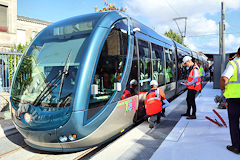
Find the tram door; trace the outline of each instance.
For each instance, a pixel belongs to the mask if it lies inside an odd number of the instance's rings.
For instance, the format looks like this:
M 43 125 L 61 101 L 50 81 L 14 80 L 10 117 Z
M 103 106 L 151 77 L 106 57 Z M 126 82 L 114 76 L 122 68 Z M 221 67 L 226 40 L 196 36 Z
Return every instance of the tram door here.
M 137 67 L 133 68 L 132 66 L 132 72 L 134 72 L 138 71 L 138 83 L 139 81 L 138 88 L 138 92 L 139 104 L 138 109 L 135 114 L 134 121 L 137 121 L 144 117 L 146 114 L 144 104 L 146 93 L 147 92 L 150 90 L 150 83 L 152 75 L 151 74 L 151 59 L 150 54 L 149 43 L 146 41 L 140 39 L 136 39 L 135 42 L 135 53 L 134 51 L 135 62 L 133 62 L 133 67 L 134 65 Z
M 138 39 L 134 38 L 134 47 L 132 63 L 131 70 L 129 76 L 128 85 L 133 79 L 137 81 L 137 85 L 135 89 L 136 93 L 138 96 L 138 107 L 135 113 L 134 118 L 134 122 L 137 122 L 143 118 L 146 114 L 145 108 L 144 106 L 144 102 L 143 95 L 140 90 L 141 86 L 139 82 L 140 82 L 140 78 L 139 61 L 138 48 L 137 44 L 137 40 Z
M 138 40 L 138 44 L 139 58 L 139 67 L 140 71 L 139 75 L 140 81 L 140 92 L 148 92 L 150 89 L 150 83 L 152 75 L 151 74 L 151 59 L 150 54 L 149 43 L 145 41 L 141 40 Z

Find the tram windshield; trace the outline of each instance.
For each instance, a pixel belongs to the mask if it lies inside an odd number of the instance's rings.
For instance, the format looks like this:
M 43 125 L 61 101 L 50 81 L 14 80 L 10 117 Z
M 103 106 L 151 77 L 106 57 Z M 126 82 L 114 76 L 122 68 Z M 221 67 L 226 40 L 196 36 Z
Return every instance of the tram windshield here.
M 65 20 L 50 26 L 41 32 L 33 42 L 24 55 L 22 59 L 14 80 L 11 93 L 11 96 L 14 101 L 22 103 L 29 103 L 36 106 L 61 107 L 65 107 L 70 105 L 75 84 L 75 80 L 84 46 L 87 42 L 88 38 L 101 15 L 102 14 L 93 14 L 77 18 Z

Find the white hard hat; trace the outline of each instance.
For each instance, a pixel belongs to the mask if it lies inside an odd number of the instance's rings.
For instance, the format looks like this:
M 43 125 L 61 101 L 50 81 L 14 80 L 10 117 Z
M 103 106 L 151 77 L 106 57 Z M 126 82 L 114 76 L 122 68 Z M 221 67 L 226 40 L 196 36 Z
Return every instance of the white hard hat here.
M 183 64 L 184 64 L 188 61 L 193 59 L 189 56 L 185 56 L 183 59 L 182 65 Z
M 152 80 L 150 83 L 150 86 L 158 86 L 158 82 L 156 80 Z
M 119 64 L 120 67 L 122 67 L 123 62 L 121 61 Z
M 133 78 L 130 82 L 131 87 L 133 85 L 137 85 L 137 81 L 134 79 Z

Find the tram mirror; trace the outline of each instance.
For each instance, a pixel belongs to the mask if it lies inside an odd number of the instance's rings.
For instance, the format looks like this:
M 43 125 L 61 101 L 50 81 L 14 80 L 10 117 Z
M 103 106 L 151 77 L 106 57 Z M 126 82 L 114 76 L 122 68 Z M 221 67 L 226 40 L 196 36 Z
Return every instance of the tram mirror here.
M 94 84 L 92 84 L 91 87 L 91 94 L 93 95 L 97 95 L 98 93 L 98 85 Z
M 136 32 L 140 32 L 140 28 L 134 28 L 133 30 L 134 34 Z
M 115 84 L 114 82 L 114 90 L 118 91 L 118 92 L 122 90 L 121 83 L 120 82 L 116 82 Z

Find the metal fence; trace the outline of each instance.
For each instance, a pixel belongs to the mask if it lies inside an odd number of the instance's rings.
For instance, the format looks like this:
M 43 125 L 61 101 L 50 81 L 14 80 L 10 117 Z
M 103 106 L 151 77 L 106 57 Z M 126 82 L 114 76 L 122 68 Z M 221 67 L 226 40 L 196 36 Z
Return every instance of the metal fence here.
M 3 105 L 2 98 L 6 99 L 9 95 L 13 78 L 13 76 L 17 68 L 17 66 L 23 53 L 20 53 L 14 50 L 4 49 L 0 49 L 0 102 L 0 108 L 2 104 Z
M 8 50 L 4 49 L 6 50 L 1 49 L 3 50 L 0 50 L 0 91 L 9 92 L 11 87 L 10 87 L 12 82 L 13 76 L 17 68 L 18 63 L 23 53 L 20 53 Z

